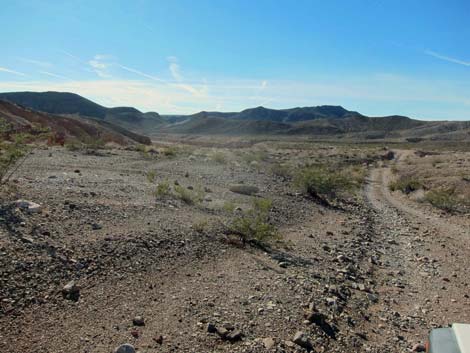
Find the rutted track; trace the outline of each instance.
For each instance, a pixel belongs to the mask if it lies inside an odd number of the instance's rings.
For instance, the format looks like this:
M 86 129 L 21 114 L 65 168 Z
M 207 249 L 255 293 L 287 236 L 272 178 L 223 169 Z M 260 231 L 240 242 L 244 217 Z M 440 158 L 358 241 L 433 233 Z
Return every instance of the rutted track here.
M 406 342 L 423 341 L 432 327 L 443 326 L 453 322 L 468 322 L 470 303 L 468 298 L 469 288 L 468 278 L 469 258 L 469 230 L 426 213 L 396 197 L 389 192 L 388 186 L 391 176 L 390 168 L 383 167 L 372 170 L 365 191 L 365 200 L 371 209 L 370 222 L 375 232 L 375 241 L 382 244 L 375 277 L 378 283 L 377 289 L 380 299 L 372 316 L 370 329 L 389 342 L 389 347 L 396 347 L 397 351 L 406 351 Z M 409 151 L 400 151 L 395 163 L 399 163 Z

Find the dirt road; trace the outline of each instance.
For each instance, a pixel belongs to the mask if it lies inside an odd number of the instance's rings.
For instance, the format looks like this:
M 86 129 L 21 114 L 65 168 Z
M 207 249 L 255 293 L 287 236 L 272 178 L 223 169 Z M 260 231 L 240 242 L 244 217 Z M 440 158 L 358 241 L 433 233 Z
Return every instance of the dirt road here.
M 377 241 L 383 243 L 381 263 L 375 277 L 379 280 L 377 291 L 381 294 L 381 304 L 373 317 L 372 326 L 382 327 L 378 334 L 387 336 L 390 342 L 406 340 L 410 341 L 425 337 L 431 327 L 445 326 L 454 322 L 470 322 L 469 282 L 468 273 L 470 266 L 469 250 L 470 238 L 470 228 L 446 220 L 436 212 L 431 212 L 405 199 L 402 195 L 392 194 L 388 187 L 391 177 L 391 167 L 381 167 L 373 170 L 365 190 L 365 197 L 373 211 L 371 221 Z M 401 163 L 413 151 L 398 151 L 395 163 Z M 386 316 L 391 314 L 402 319 L 399 327 L 390 324 Z

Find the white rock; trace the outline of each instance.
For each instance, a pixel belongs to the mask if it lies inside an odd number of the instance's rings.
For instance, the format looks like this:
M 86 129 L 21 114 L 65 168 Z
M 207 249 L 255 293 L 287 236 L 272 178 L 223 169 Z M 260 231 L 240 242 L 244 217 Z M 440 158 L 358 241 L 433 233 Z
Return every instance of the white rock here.
M 16 201 L 15 202 L 15 206 L 19 208 L 27 211 L 31 213 L 36 213 L 41 211 L 42 210 L 42 206 L 34 202 L 21 199 Z

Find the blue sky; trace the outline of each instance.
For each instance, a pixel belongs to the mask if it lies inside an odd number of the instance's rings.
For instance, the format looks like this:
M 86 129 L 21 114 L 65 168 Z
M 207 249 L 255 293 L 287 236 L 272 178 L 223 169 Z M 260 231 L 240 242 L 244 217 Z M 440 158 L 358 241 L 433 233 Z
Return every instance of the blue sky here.
M 372 116 L 398 114 L 424 119 L 470 120 L 470 1 L 409 0 L 405 1 L 367 0 L 330 1 L 238 0 L 104 1 L 0 0 L 1 45 L 0 66 L 0 91 L 30 90 L 35 91 L 55 90 L 75 92 L 107 106 L 130 105 L 145 111 L 152 110 L 162 113 L 191 113 L 203 110 L 234 111 L 261 105 L 274 108 L 328 104 L 340 105 Z

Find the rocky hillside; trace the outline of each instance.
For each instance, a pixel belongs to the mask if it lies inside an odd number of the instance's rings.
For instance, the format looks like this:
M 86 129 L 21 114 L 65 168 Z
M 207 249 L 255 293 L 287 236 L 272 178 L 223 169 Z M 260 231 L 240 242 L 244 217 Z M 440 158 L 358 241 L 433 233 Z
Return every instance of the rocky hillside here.
M 106 142 L 112 142 L 124 145 L 131 143 L 137 143 L 148 144 L 151 142 L 149 138 L 129 131 L 121 127 L 108 122 L 97 119 L 85 119 L 77 117 L 68 117 L 39 112 L 8 102 L 0 100 L 0 118 L 10 124 L 18 131 L 23 131 L 32 133 L 36 133 L 40 131 L 48 130 L 57 136 L 61 136 L 66 140 L 75 140 L 87 142 L 100 140 Z
M 132 107 L 123 107 L 109 108 L 102 106 L 74 93 L 62 92 L 11 92 L 7 93 L 0 93 L 0 99 L 14 103 L 34 110 L 57 115 L 71 115 L 89 118 L 93 118 L 117 124 L 129 129 L 141 129 L 143 132 L 149 125 L 153 126 L 161 123 L 165 120 L 156 112 L 143 113 Z

